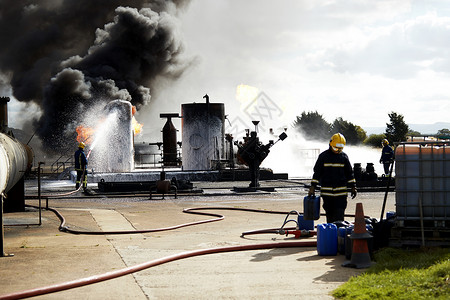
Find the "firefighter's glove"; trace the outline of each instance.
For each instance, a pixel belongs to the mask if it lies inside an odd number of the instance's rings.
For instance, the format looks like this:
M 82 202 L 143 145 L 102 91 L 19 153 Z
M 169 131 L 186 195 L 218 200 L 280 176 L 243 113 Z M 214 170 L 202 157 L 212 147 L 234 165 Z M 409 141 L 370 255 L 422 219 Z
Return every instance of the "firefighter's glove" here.
M 315 196 L 315 188 L 316 187 L 312 186 L 309 188 L 308 195 L 309 196 Z
M 356 197 L 357 193 L 356 187 L 352 187 L 351 190 L 351 198 L 354 199 Z

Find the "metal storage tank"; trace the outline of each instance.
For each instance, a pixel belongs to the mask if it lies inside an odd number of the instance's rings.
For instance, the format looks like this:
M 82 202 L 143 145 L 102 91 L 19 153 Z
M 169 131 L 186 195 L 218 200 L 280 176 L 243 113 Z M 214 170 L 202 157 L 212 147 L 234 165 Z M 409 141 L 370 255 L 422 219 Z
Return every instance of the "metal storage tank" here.
M 6 193 L 24 176 L 25 172 L 31 168 L 32 156 L 33 156 L 31 148 L 26 145 L 22 144 L 17 140 L 5 134 L 0 133 L 0 193 Z
M 96 172 L 131 172 L 134 168 L 134 155 L 133 140 L 134 140 L 132 124 L 132 106 L 129 101 L 119 100 L 115 100 L 108 103 L 105 107 L 103 112 L 105 119 L 98 129 L 94 136 L 94 141 L 91 146 L 92 152 L 89 161 L 88 168 L 94 168 Z
M 162 130 L 163 134 L 163 162 L 164 166 L 178 166 L 177 155 L 177 130 L 170 119 L 175 118 L 179 118 L 178 112 L 173 114 L 160 114 L 160 118 L 167 118 L 166 124 L 164 126 Z
M 214 162 L 218 162 L 224 156 L 224 125 L 225 115 L 223 103 L 209 103 L 209 99 L 206 94 L 206 103 L 200 103 L 182 104 L 182 160 L 183 170 L 209 170 L 214 169 Z
M 396 205 L 397 221 L 400 226 L 418 225 L 422 221 L 422 226 L 435 227 L 446 227 L 445 221 L 450 222 L 450 144 L 443 142 L 434 142 L 427 141 L 418 143 L 402 143 L 397 146 L 395 154 Z

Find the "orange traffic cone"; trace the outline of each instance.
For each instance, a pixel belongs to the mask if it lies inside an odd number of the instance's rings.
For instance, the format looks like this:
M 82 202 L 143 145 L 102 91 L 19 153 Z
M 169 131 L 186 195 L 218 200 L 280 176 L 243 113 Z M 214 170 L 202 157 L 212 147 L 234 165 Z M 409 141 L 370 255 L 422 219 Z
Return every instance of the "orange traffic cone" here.
M 368 248 L 367 240 L 373 237 L 366 229 L 363 207 L 362 203 L 357 203 L 356 206 L 355 219 L 353 232 L 350 237 L 353 242 L 351 260 L 343 263 L 342 266 L 347 267 L 358 268 L 369 268 L 372 264 Z

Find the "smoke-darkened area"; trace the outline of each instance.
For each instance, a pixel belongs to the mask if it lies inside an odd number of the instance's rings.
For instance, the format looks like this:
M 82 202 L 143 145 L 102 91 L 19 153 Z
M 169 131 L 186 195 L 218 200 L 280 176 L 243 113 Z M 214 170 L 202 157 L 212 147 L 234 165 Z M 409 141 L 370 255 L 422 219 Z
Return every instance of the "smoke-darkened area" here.
M 178 34 L 177 12 L 186 6 L 189 1 L 156 1 L 80 0 L 76 1 L 66 0 L 31 1 L 1 0 L 0 6 L 0 70 L 2 77 L 0 91 L 7 85 L 11 86 L 13 96 L 19 101 L 36 103 L 42 111 L 40 119 L 32 121 L 37 134 L 48 148 L 56 150 L 63 148 L 75 139 L 75 128 L 83 117 L 83 113 L 93 106 L 116 99 L 127 100 L 138 108 L 150 101 L 152 82 L 160 76 L 175 78 L 180 77 L 191 62 L 183 56 L 183 44 Z

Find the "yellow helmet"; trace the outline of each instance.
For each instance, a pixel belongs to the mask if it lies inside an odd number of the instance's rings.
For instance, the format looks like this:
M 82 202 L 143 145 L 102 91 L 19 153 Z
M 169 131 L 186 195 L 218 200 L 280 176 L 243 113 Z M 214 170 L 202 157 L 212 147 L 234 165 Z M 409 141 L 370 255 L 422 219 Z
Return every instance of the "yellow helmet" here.
M 384 146 L 389 145 L 389 143 L 387 139 L 383 139 L 382 141 L 382 145 Z
M 342 152 L 344 147 L 346 144 L 346 140 L 344 136 L 340 133 L 336 133 L 331 137 L 329 145 L 334 153 L 340 153 Z
M 84 149 L 86 145 L 85 144 L 84 142 L 80 142 L 78 146 L 79 148 Z

